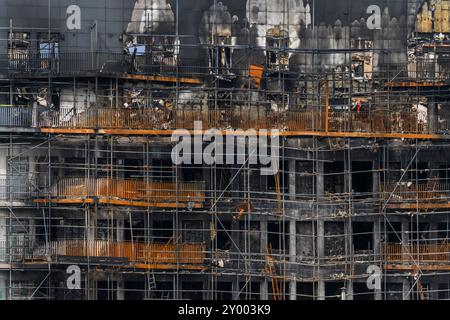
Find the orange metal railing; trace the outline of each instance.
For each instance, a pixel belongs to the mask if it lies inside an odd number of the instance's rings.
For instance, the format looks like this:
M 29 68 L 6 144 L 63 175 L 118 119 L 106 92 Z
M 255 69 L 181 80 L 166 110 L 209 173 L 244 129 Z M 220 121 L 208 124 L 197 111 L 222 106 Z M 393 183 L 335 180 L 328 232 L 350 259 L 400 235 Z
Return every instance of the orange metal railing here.
M 190 202 L 201 203 L 205 201 L 205 188 L 204 183 L 200 182 L 186 183 L 154 182 L 148 182 L 133 180 L 128 180 L 101 178 L 66 178 L 59 180 L 50 190 L 51 198 L 64 198 L 81 197 L 86 198 L 90 197 L 111 198 L 136 201 L 155 202 Z
M 333 132 L 370 132 L 393 133 L 428 133 L 428 127 L 427 123 L 420 121 L 417 114 L 412 112 L 394 112 L 390 113 L 382 111 L 380 112 L 329 112 L 329 130 Z
M 153 244 L 137 242 L 114 242 L 102 240 L 84 241 L 86 240 L 63 240 L 51 242 L 50 247 L 51 256 L 55 258 L 62 257 L 81 257 L 116 258 L 125 258 L 131 263 L 164 264 L 203 264 L 205 257 L 205 244 Z M 35 250 L 34 259 L 38 259 L 44 250 Z
M 327 112 L 315 111 L 288 111 L 284 112 L 264 111 L 254 107 L 251 111 L 237 108 L 225 110 L 188 110 L 164 111 L 157 109 L 131 109 L 91 108 L 80 113 L 63 115 L 59 112 L 42 116 L 39 123 L 41 128 L 82 129 L 163 130 L 183 129 L 194 130 L 194 121 L 202 121 L 202 129 L 241 129 L 245 130 L 252 129 L 258 130 L 263 129 L 278 129 L 283 131 L 330 132 L 394 133 L 430 133 L 428 124 L 420 120 L 418 115 L 413 112 L 398 112 L 378 111 L 374 112 L 338 111 Z
M 386 261 L 391 262 L 408 262 L 412 263 L 416 262 L 450 262 L 450 244 L 446 243 L 444 244 L 424 244 L 418 245 L 386 244 L 382 247 L 382 251 Z

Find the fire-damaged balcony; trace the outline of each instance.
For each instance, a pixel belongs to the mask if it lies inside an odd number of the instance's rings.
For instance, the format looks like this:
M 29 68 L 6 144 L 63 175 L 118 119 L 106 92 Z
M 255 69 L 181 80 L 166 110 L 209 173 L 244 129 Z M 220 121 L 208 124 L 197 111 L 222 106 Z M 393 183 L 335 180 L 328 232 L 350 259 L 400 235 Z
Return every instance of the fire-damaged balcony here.
M 183 183 L 153 182 L 148 182 L 133 180 L 98 178 L 63 178 L 51 187 L 47 195 L 43 194 L 33 201 L 39 203 L 68 204 L 88 204 L 92 203 L 109 204 L 123 206 L 168 208 L 180 208 L 197 209 L 203 207 L 205 200 L 205 188 L 203 182 Z
M 0 131 L 9 131 L 7 132 L 21 131 L 26 129 L 30 129 L 33 125 L 33 111 L 31 107 L 21 106 L 0 106 Z
M 339 137 L 352 137 L 423 138 L 430 139 L 442 137 L 442 132 L 448 132 L 448 122 L 442 122 L 438 130 L 433 129 L 420 113 L 414 112 L 400 112 L 378 111 L 369 112 L 343 111 L 309 111 L 305 110 L 297 111 L 262 111 L 258 107 L 251 111 L 239 108 L 218 110 L 162 110 L 154 108 L 128 109 L 120 108 L 91 108 L 77 113 L 63 114 L 59 112 L 51 112 L 40 115 L 40 127 L 42 132 L 49 133 L 77 133 L 84 134 L 97 132 L 103 134 L 171 134 L 173 130 L 180 129 L 193 130 L 195 121 L 201 121 L 203 129 L 215 128 L 223 130 L 236 129 L 279 129 L 282 135 L 305 135 Z
M 450 244 L 445 242 L 441 244 L 410 244 L 406 245 L 389 243 L 384 245 L 382 248 L 384 257 L 387 260 L 386 269 L 395 270 L 450 270 Z
M 395 209 L 399 209 L 414 210 L 418 209 L 422 210 L 431 209 L 441 209 L 450 208 L 449 193 L 450 195 L 450 186 L 446 183 L 439 183 L 435 181 L 429 181 L 431 182 L 415 184 L 413 183 L 386 184 L 385 186 L 381 186 L 381 203 L 382 205 L 386 204 L 386 208 Z
M 200 75 L 205 73 L 206 68 L 198 67 L 189 67 L 177 66 L 177 62 L 171 57 L 165 57 L 161 56 L 157 59 L 150 55 L 134 55 L 110 52 L 67 52 L 63 53 L 59 52 L 54 54 L 38 52 L 26 51 L 10 53 L 8 57 L 7 74 L 13 78 L 45 77 L 50 74 L 54 77 L 89 76 L 110 76 L 126 78 L 134 76 L 149 76 L 142 80 L 165 82 L 176 82 L 192 84 L 201 84 Z
M 78 263 L 81 264 L 89 259 L 89 264 L 94 265 L 97 263 L 101 265 L 109 264 L 121 267 L 129 267 L 147 269 L 160 269 L 165 270 L 174 269 L 201 270 L 205 269 L 204 265 L 206 253 L 205 254 L 206 245 L 201 243 L 193 244 L 188 243 L 172 244 L 159 244 L 136 242 L 115 242 L 104 240 L 94 240 L 90 241 L 80 240 L 62 240 L 50 242 L 48 246 L 44 244 L 27 250 L 22 250 L 22 255 L 15 258 L 16 263 L 32 263 L 36 264 L 49 261 L 54 264 Z

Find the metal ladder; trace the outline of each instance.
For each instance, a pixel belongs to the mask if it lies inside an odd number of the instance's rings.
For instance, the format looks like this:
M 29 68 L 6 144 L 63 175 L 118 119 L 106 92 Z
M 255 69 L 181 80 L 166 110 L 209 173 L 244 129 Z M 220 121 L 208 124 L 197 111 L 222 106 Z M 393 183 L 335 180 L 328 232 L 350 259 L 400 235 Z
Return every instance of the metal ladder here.
M 272 247 L 270 243 L 266 248 L 266 261 L 265 272 L 268 273 L 268 274 L 271 279 L 272 288 L 273 300 L 277 300 L 278 301 L 283 300 L 283 294 L 281 291 L 281 286 L 279 277 L 277 276 L 276 269 L 276 262 L 272 254 Z

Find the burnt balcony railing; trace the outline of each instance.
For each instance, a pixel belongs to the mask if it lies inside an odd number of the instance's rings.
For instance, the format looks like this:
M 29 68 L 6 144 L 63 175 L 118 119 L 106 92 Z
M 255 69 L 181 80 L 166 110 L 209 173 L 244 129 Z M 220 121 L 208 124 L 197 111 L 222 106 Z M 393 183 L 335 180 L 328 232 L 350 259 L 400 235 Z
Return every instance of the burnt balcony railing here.
M 412 112 L 390 112 L 382 111 L 380 112 L 350 112 L 330 112 L 329 117 L 329 130 L 333 132 L 370 132 L 393 133 L 428 133 L 429 129 L 427 123 L 419 120 L 419 114 Z
M 159 130 L 182 129 L 193 130 L 195 121 L 201 121 L 203 129 L 215 128 L 220 129 L 241 129 L 245 130 L 252 129 L 258 130 L 263 129 L 277 129 L 281 131 L 328 132 L 332 133 L 347 132 L 370 133 L 414 133 L 421 134 L 432 133 L 426 121 L 421 121 L 416 113 L 410 112 L 389 112 L 385 111 L 369 112 L 341 112 L 293 111 L 279 112 L 254 110 L 250 111 L 236 109 L 222 110 L 178 110 L 167 113 L 156 109 L 132 109 L 92 108 L 79 112 L 75 112 L 71 115 L 65 115 L 55 112 L 41 115 L 39 124 L 41 128 L 80 129 L 120 129 L 143 130 Z
M 32 125 L 32 108 L 28 107 L 0 106 L 0 127 L 23 128 L 30 128 Z
M 88 198 L 99 198 L 123 200 L 134 201 L 149 203 L 186 203 L 190 202 L 195 203 L 203 203 L 205 200 L 205 188 L 203 182 L 185 183 L 155 182 L 149 182 L 133 180 L 100 178 L 65 178 L 60 180 L 50 188 L 50 198 L 55 199 Z
M 42 245 L 37 247 L 33 250 L 32 255 L 27 255 L 24 260 L 29 261 L 46 259 L 49 254 L 53 261 L 58 261 L 59 258 L 69 257 L 74 258 L 121 258 L 125 259 L 130 263 L 137 263 L 153 265 L 174 265 L 178 264 L 187 265 L 202 265 L 205 260 L 205 244 L 200 243 L 194 244 L 183 243 L 179 244 L 159 244 L 136 242 L 115 242 L 104 240 L 94 240 L 90 241 L 82 240 L 62 240 L 49 242 L 49 246 Z
M 398 184 L 394 183 L 381 186 L 381 198 L 383 202 L 389 200 L 389 203 L 412 203 L 418 200 L 420 203 L 441 202 L 448 202 L 448 196 L 450 193 L 450 185 L 446 183 L 442 183 L 431 181 L 430 182 L 417 184 L 413 183 L 404 183 Z
M 385 244 L 382 248 L 385 259 L 389 262 L 394 263 L 394 262 L 401 263 L 437 262 L 442 263 L 450 263 L 450 244 L 445 243 L 443 244 L 422 244 L 418 245 L 412 244 L 407 245 L 397 244 Z
M 218 110 L 196 111 L 177 110 L 174 114 L 175 124 L 175 129 L 184 129 L 193 130 L 196 121 L 202 122 L 203 129 L 215 128 L 220 129 L 240 129 L 244 130 L 253 129 L 257 130 L 268 129 L 278 129 L 284 131 L 321 131 L 321 128 L 324 128 L 324 114 L 311 111 L 265 112 L 255 110 L 251 111 L 235 110 Z

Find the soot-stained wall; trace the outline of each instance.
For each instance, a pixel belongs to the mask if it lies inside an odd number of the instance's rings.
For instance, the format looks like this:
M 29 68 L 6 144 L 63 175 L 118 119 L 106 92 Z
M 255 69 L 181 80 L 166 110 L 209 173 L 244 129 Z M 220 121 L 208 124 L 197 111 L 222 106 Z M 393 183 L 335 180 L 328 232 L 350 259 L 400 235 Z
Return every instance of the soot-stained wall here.
M 215 19 L 204 17 L 217 8 L 231 25 L 227 28 L 231 33 L 233 44 L 250 46 L 254 63 L 264 63 L 265 51 L 260 48 L 266 45 L 265 36 L 269 30 L 277 26 L 289 33 L 290 62 L 292 69 L 306 72 L 314 68 L 330 69 L 349 60 L 344 54 L 326 52 L 331 49 L 347 49 L 355 46 L 356 40 L 364 39 L 375 49 L 393 51 L 388 55 L 374 55 L 374 69 L 384 63 L 405 63 L 407 39 L 416 24 L 416 16 L 425 1 L 401 0 L 250 0 L 198 0 L 192 1 L 168 0 L 52 0 L 50 9 L 47 0 L 30 1 L 26 0 L 0 0 L 1 10 L 0 15 L 1 39 L 7 39 L 10 19 L 15 30 L 25 30 L 39 27 L 43 33 L 50 23 L 51 29 L 63 35 L 60 45 L 60 52 L 85 52 L 93 48 L 98 51 L 122 53 L 123 47 L 123 34 L 127 32 L 132 33 L 151 32 L 175 35 L 177 25 L 182 48 L 180 53 L 181 61 L 204 65 L 205 51 L 200 45 L 208 40 L 213 32 L 213 28 L 204 27 L 205 21 L 209 23 Z M 79 30 L 68 30 L 67 25 L 68 14 L 67 9 L 72 5 L 80 6 L 81 22 Z M 373 29 L 378 20 L 369 22 L 373 26 L 369 28 L 367 22 L 379 8 L 381 16 L 380 25 Z M 7 50 L 7 40 L 0 43 L 0 51 L 4 58 Z M 309 53 L 304 52 L 312 49 L 322 49 L 323 53 L 314 57 Z M 93 38 L 97 39 L 94 47 Z

